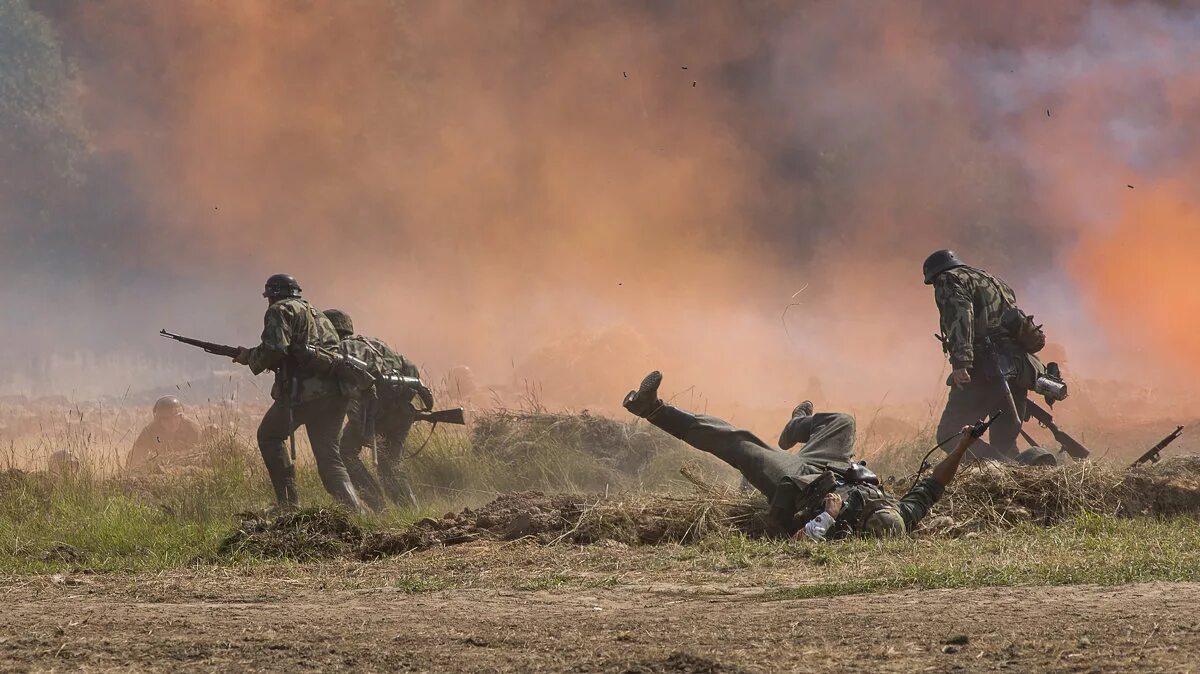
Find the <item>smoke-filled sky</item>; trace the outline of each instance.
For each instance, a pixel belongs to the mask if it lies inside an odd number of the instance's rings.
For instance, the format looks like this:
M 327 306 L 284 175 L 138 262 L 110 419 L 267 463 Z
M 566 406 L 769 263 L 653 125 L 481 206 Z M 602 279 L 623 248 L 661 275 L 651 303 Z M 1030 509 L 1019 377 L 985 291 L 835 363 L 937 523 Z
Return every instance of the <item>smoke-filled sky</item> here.
M 261 283 L 271 272 L 292 272 L 316 305 L 350 310 L 363 332 L 383 337 L 435 375 L 469 364 L 483 383 L 539 382 L 547 399 L 574 405 L 610 405 L 651 366 L 662 366 L 671 389 L 750 405 L 785 406 L 817 384 L 835 401 L 924 399 L 944 391 L 936 311 L 919 269 L 926 254 L 945 246 L 1007 279 L 1084 377 L 1147 377 L 1178 384 L 1200 374 L 1200 286 L 1186 276 L 1200 245 L 1200 8 L 1176 2 L 473 2 L 189 0 L 133 1 L 0 0 L 0 303 L 1 390 L 101 394 L 168 382 L 215 365 L 211 358 L 155 338 L 159 327 L 250 346 L 261 328 Z

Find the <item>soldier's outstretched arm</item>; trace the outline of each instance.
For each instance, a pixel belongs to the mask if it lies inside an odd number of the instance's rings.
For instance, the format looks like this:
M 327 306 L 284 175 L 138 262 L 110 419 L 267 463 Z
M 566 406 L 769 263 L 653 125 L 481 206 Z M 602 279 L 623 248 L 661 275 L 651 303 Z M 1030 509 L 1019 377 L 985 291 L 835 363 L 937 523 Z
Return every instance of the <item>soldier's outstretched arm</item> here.
M 931 477 L 943 487 L 948 487 L 953 480 L 967 451 L 977 439 L 973 432 L 974 426 L 967 426 L 962 429 L 961 439 L 955 448 L 940 462 L 933 469 Z

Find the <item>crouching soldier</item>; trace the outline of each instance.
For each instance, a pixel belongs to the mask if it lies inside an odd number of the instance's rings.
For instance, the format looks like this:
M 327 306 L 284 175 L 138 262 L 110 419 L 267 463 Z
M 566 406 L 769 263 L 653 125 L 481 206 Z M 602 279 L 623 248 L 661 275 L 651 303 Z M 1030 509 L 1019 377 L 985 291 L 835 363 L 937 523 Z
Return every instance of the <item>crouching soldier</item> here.
M 373 389 L 364 389 L 351 398 L 341 442 L 341 455 L 357 491 L 373 510 L 380 511 L 386 507 L 385 497 L 398 507 L 411 507 L 417 504 L 402 463 L 405 442 L 417 415 L 415 400 L 419 397 L 426 409 L 432 409 L 433 400 L 428 388 L 420 382 L 418 368 L 381 340 L 356 334 L 351 317 L 344 311 L 331 309 L 324 312 L 338 333 L 341 351 L 367 364 L 376 381 Z M 361 459 L 361 449 L 368 444 L 374 444 L 378 482 Z
M 714 417 L 694 414 L 663 403 L 657 392 L 663 376 L 657 370 L 647 376 L 636 391 L 630 391 L 623 403 L 626 409 L 695 448 L 712 454 L 740 471 L 744 478 L 768 499 L 772 521 L 789 535 L 819 540 L 857 535 L 894 536 L 913 530 L 928 513 L 952 481 L 967 450 L 977 437 L 973 428 L 965 428 L 958 446 L 934 468 L 931 476 L 921 480 L 899 500 L 883 491 L 876 478 L 864 465 L 851 463 L 854 447 L 855 423 L 852 416 L 840 413 L 816 413 L 808 400 L 798 406 L 781 434 L 780 445 L 784 450 L 803 442 L 803 448 L 795 454 L 770 447 L 752 433 Z

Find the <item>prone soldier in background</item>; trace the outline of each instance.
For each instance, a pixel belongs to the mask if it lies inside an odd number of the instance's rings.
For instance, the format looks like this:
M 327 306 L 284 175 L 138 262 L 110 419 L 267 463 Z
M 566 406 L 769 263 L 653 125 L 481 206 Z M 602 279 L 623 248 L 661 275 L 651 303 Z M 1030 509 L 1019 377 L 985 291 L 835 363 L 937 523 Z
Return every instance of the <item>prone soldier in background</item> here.
M 432 392 L 419 380 L 419 371 L 413 364 L 381 340 L 356 334 L 351 317 L 344 311 L 331 309 L 324 312 L 338 333 L 342 352 L 368 364 L 376 382 L 374 388 L 363 388 L 351 398 L 341 442 L 341 455 L 356 489 L 371 508 L 379 512 L 386 507 L 385 497 L 398 507 L 415 507 L 416 501 L 402 463 L 404 446 L 412 425 L 417 419 L 417 410 L 414 403 L 419 399 L 425 410 L 433 410 Z M 361 449 L 368 444 L 374 445 L 378 482 L 361 459 Z
M 135 441 L 126 460 L 126 470 L 136 470 L 157 465 L 165 459 L 192 451 L 201 440 L 202 432 L 199 424 L 185 416 L 183 403 L 175 396 L 169 395 L 158 398 L 153 407 L 153 419 L 141 432 Z
M 306 428 L 324 488 L 341 504 L 354 511 L 361 511 L 361 505 L 339 453 L 339 436 L 348 400 L 342 393 L 332 364 L 338 348 L 338 335 L 324 314 L 300 297 L 301 288 L 293 276 L 277 273 L 267 280 L 263 294 L 269 305 L 264 317 L 264 328 L 260 344 L 252 349 L 239 348 L 233 362 L 247 365 L 255 375 L 270 369 L 276 372 L 272 395 L 274 402 L 262 419 L 257 434 L 258 445 L 270 476 L 278 508 L 293 509 L 299 507 L 299 496 L 295 479 L 294 432 L 300 425 Z M 290 437 L 293 443 L 293 453 L 289 460 L 287 444 Z
M 950 387 L 948 400 L 937 429 L 938 439 L 949 437 L 963 427 L 997 409 L 1008 412 L 990 428 L 989 442 L 978 441 L 971 450 L 974 458 L 1038 464 L 1055 463 L 1054 455 L 1036 446 L 1018 454 L 1016 441 L 1021 432 L 1022 420 L 1028 418 L 1026 408 L 1029 391 L 1047 370 L 1035 354 L 1045 346 L 1045 335 L 1029 316 L 1019 309 L 1014 291 L 1006 283 L 989 273 L 966 265 L 952 250 L 939 250 L 930 255 L 923 264 L 924 283 L 933 286 L 935 299 L 940 314 L 941 340 L 953 370 L 947 382 Z

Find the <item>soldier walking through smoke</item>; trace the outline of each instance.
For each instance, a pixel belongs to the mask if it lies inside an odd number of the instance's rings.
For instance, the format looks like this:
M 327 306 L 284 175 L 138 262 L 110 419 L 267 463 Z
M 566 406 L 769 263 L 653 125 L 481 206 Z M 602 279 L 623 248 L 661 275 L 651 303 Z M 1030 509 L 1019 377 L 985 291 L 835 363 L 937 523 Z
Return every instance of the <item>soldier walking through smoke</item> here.
M 411 362 L 378 339 L 355 334 L 352 318 L 344 311 L 331 309 L 323 312 L 337 331 L 342 352 L 368 364 L 376 382 L 374 388 L 365 390 L 351 399 L 341 441 L 342 459 L 357 491 L 373 510 L 380 511 L 386 507 L 385 497 L 399 507 L 416 506 L 415 498 L 401 463 L 405 442 L 418 414 L 413 401 L 419 397 L 427 411 L 433 408 L 431 391 L 419 381 L 419 371 Z M 375 443 L 375 459 L 378 482 L 361 459 L 361 451 L 364 445 Z
M 855 418 L 843 413 L 816 413 L 808 400 L 796 407 L 780 438 L 780 446 L 786 449 L 803 442 L 805 446 L 796 454 L 772 448 L 747 430 L 739 429 L 716 417 L 694 414 L 664 403 L 657 393 L 663 377 L 656 370 L 647 376 L 636 391 L 631 391 L 622 403 L 626 409 L 695 448 L 712 454 L 740 471 L 745 479 L 768 499 L 772 521 L 788 534 L 818 540 L 856 535 L 893 536 L 913 530 L 926 515 L 952 481 L 968 448 L 986 428 L 985 423 L 961 429 L 962 438 L 955 449 L 899 500 L 883 491 L 876 476 L 862 464 L 851 463 L 855 437 Z
M 357 511 L 362 508 L 339 453 L 339 436 L 348 401 L 341 391 L 329 354 L 337 351 L 339 342 L 336 331 L 323 314 L 300 296 L 301 288 L 292 275 L 276 274 L 267 280 L 263 294 L 269 305 L 264 317 L 264 328 L 260 344 L 252 349 L 239 348 L 233 361 L 248 366 L 255 375 L 271 368 L 276 374 L 271 396 L 275 400 L 262 419 L 257 434 L 257 441 L 271 480 L 278 507 L 291 510 L 300 504 L 295 478 L 294 433 L 299 426 L 305 426 L 312 447 L 320 477 L 326 490 L 342 505 Z M 287 444 L 291 437 L 293 452 L 290 461 Z
M 949 397 L 937 429 L 939 439 L 948 437 L 964 425 L 997 409 L 1009 412 L 990 429 L 989 442 L 979 441 L 971 450 L 974 458 L 1031 463 L 1054 462 L 1053 455 L 1036 447 L 1018 455 L 1016 443 L 1026 411 L 1028 392 L 1046 369 L 1034 354 L 1045 346 L 1045 337 L 1040 328 L 1018 307 L 1014 291 L 1006 283 L 989 273 L 966 265 L 952 250 L 939 250 L 930 255 L 923 264 L 924 284 L 933 286 L 935 300 L 940 314 L 941 340 L 953 370 L 948 379 Z

